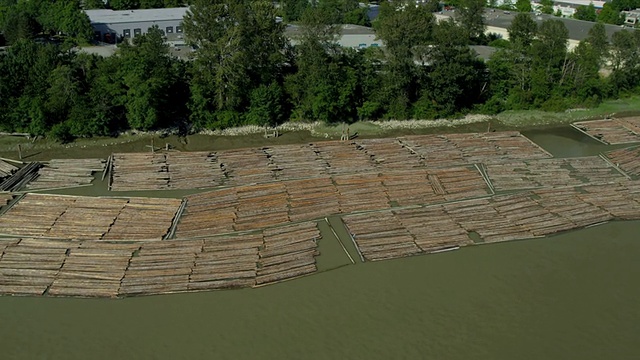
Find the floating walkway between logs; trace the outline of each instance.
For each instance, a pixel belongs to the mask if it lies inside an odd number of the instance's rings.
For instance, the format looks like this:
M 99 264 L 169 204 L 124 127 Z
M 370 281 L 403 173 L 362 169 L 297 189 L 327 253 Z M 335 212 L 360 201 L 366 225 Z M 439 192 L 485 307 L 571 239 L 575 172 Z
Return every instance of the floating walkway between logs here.
M 517 132 L 484 133 L 414 136 L 391 139 L 359 139 L 347 142 L 329 141 L 303 145 L 290 145 L 212 152 L 181 153 L 177 152 L 153 153 L 114 154 L 111 190 L 150 190 L 200 188 L 223 186 L 238 186 L 307 178 L 377 172 L 412 171 L 418 169 L 431 169 L 473 165 L 477 163 L 490 163 L 529 158 L 547 158 L 551 155 Z
M 632 147 L 628 148 L 616 150 L 605 153 L 606 158 L 610 160 L 613 165 L 617 167 L 630 176 L 636 177 L 640 177 L 640 147 Z
M 616 184 L 588 185 L 576 188 L 570 187 L 542 189 L 507 195 L 498 195 L 488 198 L 476 199 L 419 208 L 390 210 L 345 216 L 343 218 L 365 260 L 381 260 L 437 251 L 444 249 L 472 244 L 472 234 L 477 234 L 482 242 L 487 243 L 540 237 L 572 229 L 580 228 L 616 219 L 625 220 L 640 219 L 640 181 L 624 181 Z
M 130 198 L 111 198 L 32 194 L 27 194 L 0 217 L 0 235 L 90 240 L 120 240 L 151 239 L 160 240 L 169 231 L 174 215 L 182 202 L 178 199 Z
M 600 142 L 607 144 L 620 144 L 640 142 L 640 117 L 630 117 L 632 118 L 611 119 L 577 122 L 572 124 L 572 127 Z
M 491 193 L 481 174 L 473 167 L 460 167 L 456 168 L 428 170 L 420 169 L 390 174 L 365 173 L 306 179 L 228 188 L 188 196 L 186 206 L 175 231 L 177 237 L 198 237 L 223 232 L 254 230 L 286 223 L 323 218 L 334 214 L 376 210 L 385 208 L 450 201 L 487 195 Z
M 87 241 L 68 241 L 41 239 L 0 239 L 0 294 L 91 297 L 118 297 L 261 286 L 306 275 L 316 271 L 317 244 L 320 234 L 315 223 L 302 223 L 251 234 L 190 240 L 173 240 L 160 242 L 118 243 Z
M 105 167 L 105 160 L 101 159 L 53 159 L 38 170 L 38 177 L 26 185 L 27 190 L 53 189 L 82 186 L 92 183 L 94 172 L 102 172 Z

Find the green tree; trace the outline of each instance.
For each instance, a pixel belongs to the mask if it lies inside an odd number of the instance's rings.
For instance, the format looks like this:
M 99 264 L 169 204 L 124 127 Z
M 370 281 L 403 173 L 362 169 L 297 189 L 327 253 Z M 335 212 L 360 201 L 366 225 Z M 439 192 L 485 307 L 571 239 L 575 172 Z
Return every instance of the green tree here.
M 5 39 L 9 43 L 14 43 L 22 39 L 31 39 L 43 29 L 36 19 L 38 15 L 37 9 L 30 3 L 18 3 L 7 7 L 2 18 L 1 29 Z
M 616 32 L 612 35 L 611 50 L 611 63 L 612 73 L 610 79 L 616 93 L 623 91 L 632 90 L 640 85 L 640 32 L 636 31 L 631 32 L 625 30 Z
M 605 3 L 602 9 L 598 15 L 597 20 L 604 23 L 616 25 L 620 25 L 624 22 L 624 18 L 621 16 L 620 11 L 615 8 L 611 3 Z
M 517 0 L 515 6 L 517 11 L 520 12 L 524 13 L 528 13 L 532 12 L 532 9 L 530 0 Z
M 261 85 L 252 91 L 250 97 L 250 105 L 246 116 L 247 124 L 275 126 L 284 119 L 284 114 L 283 101 L 284 95 L 282 91 L 282 87 L 277 83 L 273 83 L 267 86 Z
M 532 43 L 535 38 L 537 30 L 537 25 L 536 23 L 529 14 L 525 14 L 519 13 L 515 17 L 508 29 L 509 37 L 510 42 L 516 46 L 523 48 L 528 48 Z
M 610 46 L 608 38 L 605 27 L 602 23 L 597 23 L 589 30 L 588 37 L 584 40 L 590 45 L 596 55 L 599 67 L 605 66 L 609 52 Z
M 433 32 L 435 25 L 435 18 L 425 7 L 417 6 L 413 3 L 402 4 L 398 3 L 383 3 L 380 8 L 380 14 L 374 26 L 378 37 L 385 42 L 385 60 L 383 80 L 379 98 L 385 105 L 388 111 L 386 117 L 400 119 L 411 117 L 411 103 L 420 96 L 419 85 L 419 68 L 416 64 L 416 60 L 424 64 L 429 61 L 429 49 L 433 42 Z
M 597 18 L 595 7 L 592 2 L 588 6 L 584 6 L 582 5 L 577 7 L 576 11 L 573 16 L 575 18 L 579 20 L 590 21 L 595 22 Z
M 552 0 L 541 0 L 540 3 L 540 11 L 545 14 L 553 14 L 553 6 L 554 4 Z
M 532 93 L 536 106 L 542 106 L 543 103 L 551 98 L 554 86 L 562 80 L 563 68 L 567 59 L 567 53 L 568 31 L 563 22 L 559 20 L 546 20 L 539 27 L 536 40 L 533 43 L 532 51 L 533 55 L 532 72 Z
M 475 103 L 482 103 L 486 94 L 483 90 L 483 84 L 489 79 L 485 79 L 484 64 L 467 45 L 467 36 L 466 29 L 460 27 L 450 20 L 437 24 L 434 33 L 434 44 L 429 54 L 429 59 L 427 83 L 421 89 L 422 96 L 418 104 L 428 104 L 426 114 L 415 114 L 421 117 L 427 117 L 435 112 L 437 116 L 441 117 L 453 115 L 457 112 L 471 109 Z
M 484 33 L 486 28 L 483 17 L 485 6 L 485 0 L 460 0 L 459 18 L 460 24 L 467 32 L 468 38 L 473 44 L 483 44 L 486 38 Z
M 280 2 L 282 8 L 283 16 L 284 21 L 290 22 L 294 22 L 300 20 L 302 16 L 306 9 L 310 6 L 310 2 L 307 0 L 284 0 Z
M 178 95 L 171 92 L 173 84 L 176 80 L 173 72 L 174 68 L 174 61 L 169 57 L 168 46 L 164 43 L 161 30 L 154 26 L 147 33 L 135 38 L 131 46 L 126 43 L 122 44 L 121 51 L 122 65 L 121 72 L 124 86 L 126 90 L 126 100 L 125 105 L 127 112 L 126 116 L 130 127 L 134 129 L 146 130 L 166 126 L 172 122 L 172 97 Z
M 108 3 L 108 7 L 115 10 L 123 10 L 136 9 L 140 8 L 140 1 L 138 0 L 109 0 Z
M 184 21 L 185 34 L 188 41 L 197 47 L 196 58 L 193 62 L 191 88 L 192 94 L 190 105 L 192 120 L 197 127 L 208 126 L 220 126 L 229 119 L 240 119 L 239 115 L 228 117 L 230 113 L 240 113 L 249 105 L 251 91 L 261 85 L 281 81 L 282 71 L 287 42 L 284 36 L 284 24 L 276 22 L 276 10 L 270 1 L 255 1 L 248 4 L 239 0 L 193 0 Z M 216 117 L 218 112 L 224 115 L 219 123 Z
M 297 71 L 293 74 L 286 77 L 285 88 L 292 104 L 292 119 L 297 120 L 317 120 L 327 122 L 352 121 L 356 116 L 356 107 L 355 100 L 358 96 L 358 80 L 357 73 L 350 63 L 349 51 L 338 51 L 338 47 L 335 41 L 338 33 L 338 28 L 332 25 L 334 14 L 328 13 L 326 7 L 308 8 L 301 20 L 301 35 L 299 39 L 299 44 L 296 48 L 296 61 Z
M 101 9 L 105 8 L 106 3 L 105 5 L 104 1 L 100 0 L 82 0 L 82 5 L 83 9 Z

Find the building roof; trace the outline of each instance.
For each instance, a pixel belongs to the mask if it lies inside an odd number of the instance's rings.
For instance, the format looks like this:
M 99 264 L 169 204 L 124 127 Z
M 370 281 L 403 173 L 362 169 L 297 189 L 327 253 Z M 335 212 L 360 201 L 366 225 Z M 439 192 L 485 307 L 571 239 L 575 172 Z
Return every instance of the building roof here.
M 566 27 L 569 33 L 569 39 L 580 41 L 587 37 L 589 30 L 597 23 L 573 19 L 563 18 L 545 14 L 535 15 L 531 15 L 538 25 L 545 21 L 550 19 L 562 21 Z M 487 11 L 485 14 L 485 21 L 486 25 L 508 29 L 517 13 L 506 14 L 502 11 Z M 607 35 L 610 39 L 614 32 L 624 30 L 619 26 L 604 24 Z
M 577 6 L 588 6 L 589 4 L 593 4 L 595 8 L 602 8 L 605 2 L 606 1 L 578 0 L 558 0 L 553 2 L 555 3 L 553 4 L 563 4 Z
M 130 10 L 115 10 L 107 9 L 85 10 L 92 24 L 102 23 L 103 24 L 130 23 L 137 22 L 151 22 L 173 20 L 181 21 L 186 14 L 188 9 L 186 6 L 182 8 L 146 9 Z
M 371 28 L 358 25 L 346 24 L 344 25 L 340 25 L 341 28 L 340 33 L 342 35 L 375 35 L 375 30 Z M 300 32 L 300 26 L 293 24 L 288 24 L 285 30 L 286 36 L 297 36 Z

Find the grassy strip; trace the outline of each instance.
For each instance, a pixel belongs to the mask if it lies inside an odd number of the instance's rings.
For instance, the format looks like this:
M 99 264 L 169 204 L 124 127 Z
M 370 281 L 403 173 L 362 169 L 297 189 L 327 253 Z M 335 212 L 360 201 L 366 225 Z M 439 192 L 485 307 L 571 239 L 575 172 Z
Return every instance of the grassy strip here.
M 303 143 L 320 139 L 339 139 L 343 130 L 343 125 L 329 125 L 322 123 L 287 123 L 280 126 L 282 137 L 275 139 L 264 139 L 262 135 L 264 131 L 262 127 L 253 126 L 215 131 L 210 131 L 190 136 L 185 140 L 173 135 L 161 140 L 161 132 L 153 133 L 126 133 L 114 138 L 103 138 L 79 139 L 70 144 L 60 144 L 47 139 L 42 139 L 32 142 L 23 137 L 7 136 L 0 136 L 0 157 L 17 158 L 17 144 L 22 144 L 25 153 L 29 154 L 27 161 L 69 157 L 107 157 L 111 152 L 148 151 L 152 137 L 156 139 L 155 145 L 162 148 L 166 141 L 174 148 L 181 150 L 217 150 L 230 148 L 249 147 L 291 143 Z M 640 96 L 607 101 L 592 109 L 575 109 L 557 113 L 534 110 L 508 111 L 495 116 L 469 115 L 461 119 L 421 120 L 359 122 L 349 125 L 349 134 L 367 138 L 416 134 L 475 132 L 483 132 L 489 129 L 498 130 L 522 130 L 562 126 L 578 121 L 603 118 L 607 116 L 640 116 Z

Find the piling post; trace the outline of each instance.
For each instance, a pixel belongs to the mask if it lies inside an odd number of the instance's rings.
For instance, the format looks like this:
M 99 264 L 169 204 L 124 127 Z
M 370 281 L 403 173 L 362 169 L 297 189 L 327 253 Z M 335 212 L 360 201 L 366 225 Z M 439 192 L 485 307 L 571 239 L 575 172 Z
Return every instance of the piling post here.
M 22 155 L 21 146 L 19 143 L 17 146 L 19 159 L 22 160 Z

